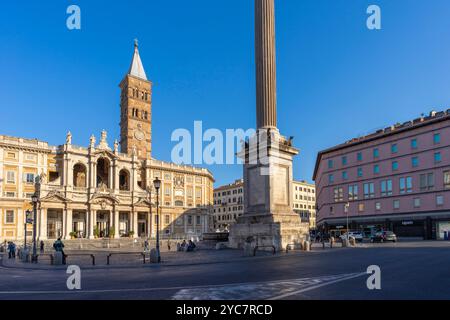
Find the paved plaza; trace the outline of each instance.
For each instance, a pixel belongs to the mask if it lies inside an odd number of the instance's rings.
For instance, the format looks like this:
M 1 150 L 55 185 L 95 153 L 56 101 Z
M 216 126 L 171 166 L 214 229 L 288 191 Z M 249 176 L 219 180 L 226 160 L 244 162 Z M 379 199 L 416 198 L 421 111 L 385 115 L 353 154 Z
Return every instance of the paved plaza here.
M 78 291 L 69 291 L 66 286 L 68 276 L 65 270 L 48 267 L 42 270 L 19 268 L 1 268 L 0 277 L 0 299 L 183 299 L 243 299 L 247 300 L 262 299 L 299 299 L 303 300 L 318 299 L 450 299 L 450 279 L 447 274 L 450 263 L 450 243 L 442 242 L 424 242 L 420 241 L 391 244 L 363 244 L 355 248 L 314 249 L 310 253 L 300 252 L 283 253 L 274 257 L 269 254 L 261 254 L 256 257 L 243 257 L 241 251 L 229 250 L 219 251 L 203 250 L 193 254 L 187 253 L 173 253 L 172 263 L 154 264 L 142 266 L 135 264 L 131 266 L 98 267 L 94 268 L 82 267 L 81 282 L 82 289 Z M 366 283 L 369 276 L 366 272 L 370 265 L 378 265 L 381 269 L 381 290 L 368 290 Z

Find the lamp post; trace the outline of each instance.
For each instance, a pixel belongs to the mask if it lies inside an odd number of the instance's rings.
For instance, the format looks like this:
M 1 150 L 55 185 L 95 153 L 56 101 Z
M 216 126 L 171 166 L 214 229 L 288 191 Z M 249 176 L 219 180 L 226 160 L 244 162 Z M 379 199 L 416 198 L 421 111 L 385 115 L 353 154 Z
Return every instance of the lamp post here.
M 146 190 L 147 190 L 149 198 L 149 213 L 150 217 L 148 223 L 147 232 L 148 230 L 148 237 L 150 240 L 151 235 L 152 211 L 152 188 L 154 188 L 150 185 L 151 186 L 148 186 Z
M 32 261 L 33 263 L 37 263 L 37 246 L 36 239 L 37 225 L 36 227 L 37 221 L 37 205 L 39 201 L 39 197 L 38 197 L 37 193 L 34 193 L 32 197 L 33 211 L 33 246 Z
M 349 210 L 350 204 L 348 201 L 344 206 L 344 210 L 346 214 L 346 222 L 347 234 L 346 239 L 348 245 L 349 237 Z
M 161 185 L 161 181 L 157 178 L 153 181 L 154 186 L 156 190 L 157 201 L 156 202 L 156 208 L 157 224 L 156 229 L 157 227 L 156 234 L 156 241 L 157 259 L 158 263 L 162 262 L 161 261 L 160 251 L 159 234 L 159 224 L 160 220 L 159 213 L 159 190 Z
M 27 225 L 30 223 L 32 223 L 31 214 L 33 213 L 29 210 L 26 210 L 26 214 L 25 218 L 24 229 L 25 234 L 24 235 L 24 249 L 27 249 Z

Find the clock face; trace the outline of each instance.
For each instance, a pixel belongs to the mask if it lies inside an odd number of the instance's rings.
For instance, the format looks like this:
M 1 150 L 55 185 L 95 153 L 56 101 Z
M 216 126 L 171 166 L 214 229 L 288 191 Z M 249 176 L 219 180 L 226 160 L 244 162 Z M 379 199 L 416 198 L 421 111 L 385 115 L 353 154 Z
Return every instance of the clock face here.
M 134 135 L 136 139 L 140 141 L 144 140 L 145 136 L 144 132 L 138 129 L 139 130 L 135 130 Z

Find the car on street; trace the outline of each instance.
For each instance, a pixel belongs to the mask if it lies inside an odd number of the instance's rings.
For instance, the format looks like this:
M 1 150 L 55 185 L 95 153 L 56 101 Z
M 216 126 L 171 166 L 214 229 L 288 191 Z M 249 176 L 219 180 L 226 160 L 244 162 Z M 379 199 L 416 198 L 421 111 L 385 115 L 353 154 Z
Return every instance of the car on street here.
M 397 237 L 395 233 L 391 231 L 378 231 L 380 232 L 376 232 L 371 238 L 371 242 L 396 242 L 398 241 Z
M 349 234 L 349 239 L 353 238 L 358 242 L 362 242 L 363 240 L 363 233 L 359 231 L 350 231 Z M 347 237 L 347 233 L 346 233 L 342 235 L 339 237 L 344 241 Z

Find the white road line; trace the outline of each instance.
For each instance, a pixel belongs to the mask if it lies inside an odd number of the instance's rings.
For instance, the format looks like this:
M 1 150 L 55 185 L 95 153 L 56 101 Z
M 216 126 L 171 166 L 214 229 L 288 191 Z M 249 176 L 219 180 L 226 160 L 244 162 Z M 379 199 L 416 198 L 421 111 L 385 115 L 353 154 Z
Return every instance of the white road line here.
M 323 283 L 321 284 L 306 288 L 293 292 L 282 295 L 277 296 L 267 299 L 268 300 L 278 300 L 282 299 L 302 293 L 320 288 L 326 286 L 340 282 L 356 278 L 366 275 L 368 274 L 366 273 L 359 273 L 361 274 L 356 274 L 346 277 L 332 281 Z
M 189 286 L 190 287 L 182 286 L 169 287 L 149 288 L 137 288 L 115 289 L 91 290 L 64 290 L 42 291 L 0 291 L 0 295 L 9 294 L 67 294 L 90 293 L 103 293 L 126 292 L 141 292 L 163 290 L 161 291 L 173 290 L 196 289 L 219 288 L 229 286 L 240 286 L 252 284 L 253 285 L 259 285 L 267 283 L 288 282 L 292 280 L 280 280 L 278 281 L 263 282 L 245 283 L 235 283 L 225 284 L 211 285 Z M 309 277 L 305 279 L 310 279 Z
M 311 277 L 309 278 L 271 281 L 263 282 L 236 283 L 213 285 L 207 285 L 184 287 L 180 286 L 152 288 L 132 288 L 114 289 L 92 290 L 72 290 L 26 291 L 0 291 L 0 295 L 37 295 L 50 294 L 48 295 L 59 294 L 73 295 L 80 294 L 99 294 L 103 293 L 134 292 L 170 291 L 205 289 L 248 286 L 261 286 L 282 283 L 288 283 L 292 281 L 314 281 L 315 279 L 326 278 L 324 277 L 315 278 Z M 363 276 L 367 273 L 358 273 L 354 274 L 340 275 L 344 277 L 335 280 L 331 280 L 317 285 L 309 286 L 300 290 L 282 295 L 270 298 L 267 300 L 274 300 L 281 299 L 304 292 L 312 290 L 339 282 Z

